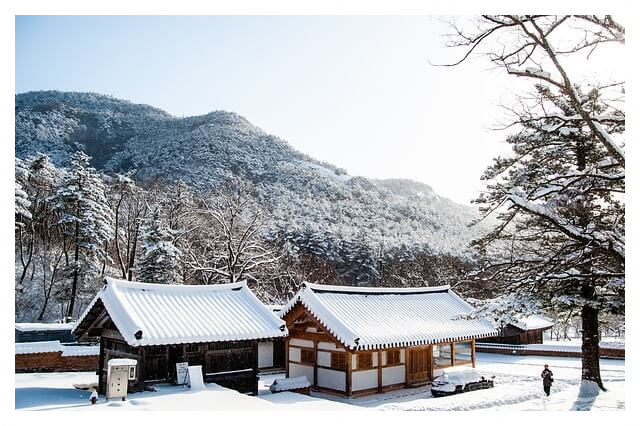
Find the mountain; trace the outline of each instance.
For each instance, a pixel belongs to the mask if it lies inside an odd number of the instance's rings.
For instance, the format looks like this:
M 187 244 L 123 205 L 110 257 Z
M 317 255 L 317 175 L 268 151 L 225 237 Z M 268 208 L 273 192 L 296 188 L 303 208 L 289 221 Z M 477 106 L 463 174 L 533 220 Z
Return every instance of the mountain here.
M 242 177 L 255 185 L 258 198 L 264 207 L 272 213 L 271 234 L 283 236 L 299 249 L 317 252 L 329 257 L 342 255 L 338 248 L 344 241 L 357 245 L 370 254 L 383 248 L 390 251 L 405 250 L 466 257 L 470 255 L 467 244 L 483 230 L 466 226 L 478 215 L 476 210 L 453 202 L 437 194 L 426 184 L 400 179 L 376 180 L 350 176 L 343 169 L 314 159 L 294 149 L 285 140 L 266 133 L 236 113 L 220 111 L 193 117 L 175 117 L 159 109 L 93 93 L 45 91 L 20 94 L 15 96 L 15 155 L 21 159 L 41 151 L 47 153 L 57 166 L 66 166 L 72 153 L 81 149 L 92 157 L 93 166 L 107 173 L 121 173 L 135 170 L 135 177 L 140 181 L 161 178 L 171 181 L 181 179 L 199 191 L 212 190 L 232 176 Z

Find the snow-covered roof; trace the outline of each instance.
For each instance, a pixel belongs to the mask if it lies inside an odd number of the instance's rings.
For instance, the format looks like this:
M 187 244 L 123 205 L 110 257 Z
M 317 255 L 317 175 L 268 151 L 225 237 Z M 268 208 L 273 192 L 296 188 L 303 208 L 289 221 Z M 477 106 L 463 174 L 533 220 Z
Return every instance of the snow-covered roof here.
M 553 320 L 547 317 L 540 315 L 529 315 L 518 319 L 519 322 L 512 324 L 519 328 L 526 331 L 531 330 L 543 329 L 552 327 L 554 325 Z
M 415 288 L 388 288 L 333 286 L 308 283 L 304 283 L 301 289 L 278 314 L 283 319 L 299 302 L 339 341 L 348 348 L 364 350 L 403 346 L 411 346 L 486 337 L 496 335 L 497 331 L 488 320 L 467 318 L 463 317 L 474 309 L 446 286 Z
M 100 352 L 100 345 L 62 345 L 63 349 L 62 357 L 71 356 L 98 356 Z
M 284 305 L 272 304 L 267 304 L 266 307 L 270 310 L 277 313 L 277 312 L 281 311 Z
M 66 330 L 71 331 L 75 324 L 73 323 L 15 323 L 15 329 L 19 331 L 62 331 Z
M 15 354 L 19 355 L 43 353 L 62 352 L 61 356 L 90 356 L 99 355 L 99 345 L 64 345 L 59 341 L 54 341 L 27 342 L 19 343 L 15 343 Z
M 59 341 L 43 341 L 39 342 L 35 342 L 15 343 L 15 355 L 28 354 L 44 353 L 57 352 L 63 352 L 63 347 Z
M 142 283 L 106 278 L 106 284 L 98 293 L 77 322 L 73 333 L 83 334 L 89 326 L 85 319 L 97 302 L 101 301 L 114 324 L 127 343 L 132 346 L 161 345 L 206 342 L 261 339 L 287 336 L 287 331 L 284 322 L 262 304 L 247 286 L 245 281 L 231 284 L 205 285 L 175 285 Z

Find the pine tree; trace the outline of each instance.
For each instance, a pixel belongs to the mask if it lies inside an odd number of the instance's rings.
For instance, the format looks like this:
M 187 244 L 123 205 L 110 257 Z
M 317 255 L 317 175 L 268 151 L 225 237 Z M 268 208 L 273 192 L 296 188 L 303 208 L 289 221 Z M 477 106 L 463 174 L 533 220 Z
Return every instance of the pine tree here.
M 28 180 L 28 170 L 22 160 L 16 158 L 15 161 L 15 227 L 17 228 L 25 226 L 25 221 L 31 219 L 32 217 L 29 209 L 31 205 L 27 194 L 24 189 Z
M 625 124 L 624 101 L 624 82 L 613 82 L 575 81 L 563 63 L 568 55 L 580 60 L 584 49 L 594 50 L 599 46 L 624 43 L 625 29 L 609 16 L 485 15 L 477 21 L 470 31 L 459 27 L 453 45 L 467 47 L 462 62 L 480 45 L 489 49 L 488 58 L 509 74 L 535 82 L 533 93 L 519 95 L 518 106 L 511 111 L 517 119 L 511 125 L 520 130 L 507 138 L 514 154 L 506 158 L 497 158 L 483 175 L 488 190 L 476 200 L 487 215 L 496 213 L 500 223 L 491 233 L 476 241 L 476 246 L 487 255 L 485 269 L 489 279 L 502 286 L 502 293 L 512 295 L 512 302 L 524 307 L 529 301 L 542 307 L 563 311 L 580 311 L 582 326 L 582 377 L 584 390 L 604 389 L 599 369 L 599 315 L 608 312 L 623 315 L 625 303 L 625 154 L 623 148 Z M 589 63 L 583 62 L 582 71 L 587 71 Z
M 67 316 L 72 317 L 75 313 L 76 301 L 79 290 L 90 290 L 90 286 L 101 273 L 100 264 L 109 259 L 105 247 L 106 243 L 113 237 L 113 215 L 107 201 L 105 185 L 100 175 L 89 164 L 90 157 L 82 152 L 77 152 L 72 156 L 70 170 L 65 174 L 56 193 L 52 199 L 55 207 L 61 215 L 58 224 L 62 227 L 72 259 L 70 263 L 71 286 L 66 297 L 68 301 Z
M 173 233 L 162 221 L 159 210 L 157 208 L 152 214 L 143 227 L 142 234 L 142 248 L 143 254 L 138 266 L 138 279 L 144 282 L 170 284 L 176 284 L 181 283 L 180 262 L 180 253 L 173 243 Z

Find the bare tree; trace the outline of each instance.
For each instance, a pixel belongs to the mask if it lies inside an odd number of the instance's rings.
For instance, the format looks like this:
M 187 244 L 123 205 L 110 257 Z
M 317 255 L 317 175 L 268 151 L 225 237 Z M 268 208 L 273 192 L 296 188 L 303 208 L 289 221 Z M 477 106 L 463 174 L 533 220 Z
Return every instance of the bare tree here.
M 217 195 L 207 200 L 203 200 L 199 213 L 209 220 L 199 226 L 201 230 L 204 225 L 208 227 L 210 231 L 205 242 L 200 241 L 188 251 L 190 268 L 201 273 L 208 274 L 209 280 L 216 278 L 231 282 L 235 282 L 245 279 L 258 284 L 260 279 L 257 273 L 276 265 L 279 258 L 276 248 L 267 242 L 262 234 L 265 230 L 267 216 L 250 194 L 250 186 L 240 180 L 233 180 L 225 185 Z M 197 251 L 204 252 L 206 256 L 199 256 Z

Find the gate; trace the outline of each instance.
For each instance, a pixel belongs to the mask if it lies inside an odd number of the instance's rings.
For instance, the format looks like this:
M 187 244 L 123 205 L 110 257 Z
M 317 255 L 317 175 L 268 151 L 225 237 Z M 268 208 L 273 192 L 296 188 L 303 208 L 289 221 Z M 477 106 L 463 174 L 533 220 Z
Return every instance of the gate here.
M 411 349 L 407 349 L 407 361 L 406 365 L 407 377 L 407 384 L 414 384 L 423 383 L 432 380 L 432 350 L 430 346 L 428 347 L 424 347 Z

